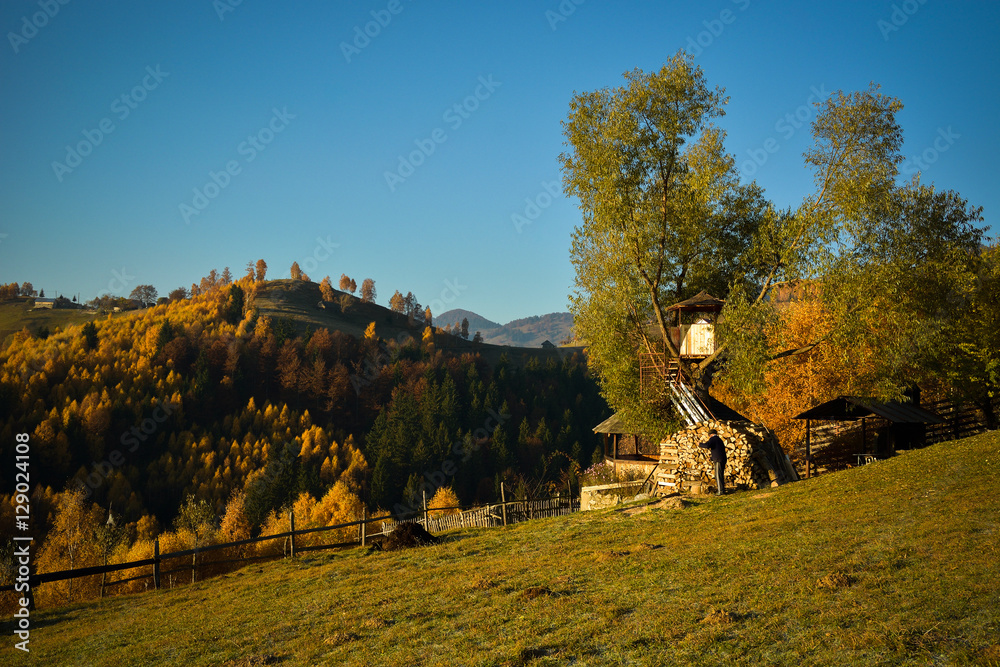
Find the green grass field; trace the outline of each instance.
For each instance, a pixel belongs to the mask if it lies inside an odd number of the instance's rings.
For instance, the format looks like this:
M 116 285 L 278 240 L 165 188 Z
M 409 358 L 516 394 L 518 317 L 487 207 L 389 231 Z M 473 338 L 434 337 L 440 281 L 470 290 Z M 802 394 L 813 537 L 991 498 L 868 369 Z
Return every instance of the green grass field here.
M 82 310 L 74 309 L 30 309 L 25 301 L 19 300 L 0 304 L 0 347 L 6 344 L 8 336 L 26 327 L 34 336 L 40 327 L 45 326 L 53 333 L 57 327 L 66 327 L 72 325 L 84 323 L 93 319 L 95 315 Z
M 907 453 L 887 461 L 773 489 L 692 500 L 685 509 L 653 509 L 632 513 L 610 510 L 528 522 L 511 527 L 449 533 L 441 544 L 402 552 L 367 554 L 359 549 L 250 566 L 222 577 L 170 590 L 34 612 L 30 657 L 15 651 L 9 623 L 0 657 L 2 664 L 91 665 L 792 665 L 1000 665 L 1000 500 L 997 493 L 1000 434 L 992 433 Z

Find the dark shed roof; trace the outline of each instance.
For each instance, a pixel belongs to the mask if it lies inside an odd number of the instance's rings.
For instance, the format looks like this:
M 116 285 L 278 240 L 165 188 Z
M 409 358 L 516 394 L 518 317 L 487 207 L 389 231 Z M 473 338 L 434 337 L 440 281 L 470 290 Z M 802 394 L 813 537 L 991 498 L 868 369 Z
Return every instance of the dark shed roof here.
M 692 311 L 715 312 L 721 311 L 726 301 L 717 298 L 704 291 L 702 291 L 690 298 L 670 306 L 665 310 L 670 311 L 678 310 L 683 311 Z
M 716 420 L 723 421 L 740 421 L 749 422 L 750 420 L 713 396 L 709 395 L 706 405 L 707 409 Z
M 866 398 L 846 396 L 841 396 L 805 411 L 795 417 L 797 419 L 824 419 L 838 421 L 849 421 L 871 416 L 878 416 L 894 423 L 917 423 L 932 424 L 943 423 L 942 419 L 936 415 L 911 404 L 902 403 L 895 401 L 881 402 Z

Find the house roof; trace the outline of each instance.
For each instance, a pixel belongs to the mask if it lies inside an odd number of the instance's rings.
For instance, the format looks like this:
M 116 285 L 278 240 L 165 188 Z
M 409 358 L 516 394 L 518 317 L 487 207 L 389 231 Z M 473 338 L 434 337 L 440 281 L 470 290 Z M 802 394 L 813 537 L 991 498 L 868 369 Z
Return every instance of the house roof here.
M 744 416 L 717 399 L 709 395 L 706 406 L 712 418 L 721 421 L 751 421 Z M 634 435 L 635 433 L 626 427 L 619 417 L 616 413 L 593 428 L 593 432 L 601 434 L 629 434 Z
M 706 407 L 711 414 L 716 420 L 723 421 L 752 421 L 747 418 L 721 401 L 710 395 L 706 403 Z
M 704 291 L 702 291 L 690 298 L 672 305 L 665 309 L 668 311 L 690 311 L 713 312 L 721 311 L 726 301 L 717 298 Z
M 867 398 L 847 396 L 841 396 L 804 411 L 794 418 L 799 419 L 824 419 L 838 421 L 851 421 L 871 416 L 878 416 L 894 423 L 929 423 L 934 424 L 943 423 L 942 419 L 936 415 L 911 404 L 894 401 L 882 402 Z
M 625 434 L 629 432 L 624 426 L 617 413 L 613 413 L 610 417 L 593 428 L 593 432 L 604 434 Z

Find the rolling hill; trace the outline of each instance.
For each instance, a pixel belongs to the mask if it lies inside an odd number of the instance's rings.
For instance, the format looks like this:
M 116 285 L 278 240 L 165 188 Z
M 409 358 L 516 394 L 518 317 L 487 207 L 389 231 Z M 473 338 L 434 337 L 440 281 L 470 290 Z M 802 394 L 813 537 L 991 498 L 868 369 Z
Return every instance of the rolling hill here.
M 995 565 L 1000 559 L 1000 497 L 994 492 L 1000 433 L 994 432 L 906 453 L 889 460 L 764 491 L 742 492 L 721 498 L 693 497 L 680 509 L 640 505 L 522 523 L 506 528 L 446 532 L 441 544 L 407 551 L 369 554 L 357 548 L 252 565 L 224 576 L 169 590 L 33 612 L 31 638 L 32 664 L 161 665 L 525 665 L 717 665 L 1000 664 L 1000 580 Z M 8 640 L 0 649 L 3 664 L 28 664 Z M 14 625 L 6 619 L 2 629 L 10 636 Z
M 378 335 L 384 339 L 398 339 L 409 336 L 419 339 L 425 326 L 421 320 L 410 321 L 406 316 L 374 303 L 366 303 L 347 293 L 335 290 L 336 300 L 331 302 L 322 302 L 318 284 L 299 280 L 284 279 L 267 281 L 258 287 L 255 303 L 261 314 L 288 320 L 299 333 L 320 328 L 338 330 L 360 338 L 370 322 L 375 322 Z M 502 354 L 506 354 L 510 363 L 521 364 L 532 358 L 542 359 L 559 357 L 581 351 L 579 347 L 543 350 L 540 345 L 544 337 L 538 340 L 538 346 L 504 342 L 504 338 L 497 336 L 492 340 L 477 344 L 458 337 L 442 333 L 436 335 L 436 348 L 450 354 L 479 353 L 490 363 L 496 363 Z M 444 327 L 446 313 L 441 317 L 434 317 L 435 327 Z M 528 327 L 536 326 L 540 332 L 546 330 L 535 323 L 528 323 Z M 469 311 L 449 311 L 449 313 L 459 312 L 478 317 Z M 470 334 L 475 332 L 470 323 Z

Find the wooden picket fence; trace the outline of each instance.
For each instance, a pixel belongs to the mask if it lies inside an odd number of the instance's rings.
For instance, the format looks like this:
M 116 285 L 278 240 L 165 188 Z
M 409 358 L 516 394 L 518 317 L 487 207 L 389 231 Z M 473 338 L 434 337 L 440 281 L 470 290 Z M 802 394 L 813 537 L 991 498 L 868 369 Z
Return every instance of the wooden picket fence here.
M 428 532 L 434 533 L 466 528 L 493 527 L 516 523 L 532 519 L 559 516 L 579 511 L 579 500 L 565 496 L 557 496 L 552 498 L 537 500 L 511 501 L 465 510 L 458 508 L 443 508 L 426 512 L 426 516 L 409 520 L 422 524 Z M 396 521 L 382 519 L 383 532 L 390 532 Z M 457 512 L 436 516 L 429 515 L 448 510 L 461 510 Z
M 29 575 L 29 585 L 33 589 L 41 584 L 98 575 L 102 577 L 100 591 L 103 598 L 106 589 L 138 580 L 151 579 L 154 589 L 160 589 L 168 576 L 171 588 L 176 580 L 195 582 L 205 569 L 218 572 L 223 566 L 284 557 L 294 557 L 298 552 L 364 546 L 374 538 L 386 535 L 399 523 L 414 522 L 423 525 L 428 532 L 436 533 L 465 528 L 486 528 L 507 525 L 537 518 L 557 516 L 579 511 L 579 499 L 566 496 L 557 496 L 550 499 L 509 501 L 463 510 L 459 507 L 428 509 L 424 498 L 423 509 L 413 518 L 397 520 L 387 517 L 368 518 L 367 511 L 361 520 L 336 525 L 296 530 L 294 513 L 289 513 L 289 531 L 245 540 L 203 546 L 178 552 L 160 553 L 158 539 L 154 542 L 152 558 L 135 561 Z M 308 546 L 296 543 L 296 538 L 304 535 L 350 528 L 357 529 L 357 537 L 350 541 Z M 208 558 L 206 554 L 227 550 L 238 552 L 238 548 L 276 540 L 282 540 L 281 554 L 244 555 L 216 560 Z M 150 571 L 123 579 L 107 581 L 108 574 L 148 567 Z M 14 584 L 0 586 L 0 592 L 14 591 Z M 167 562 L 176 562 L 177 566 L 163 569 Z M 371 524 L 377 524 L 377 532 L 369 531 Z M 454 512 L 436 516 L 430 514 L 449 511 Z

